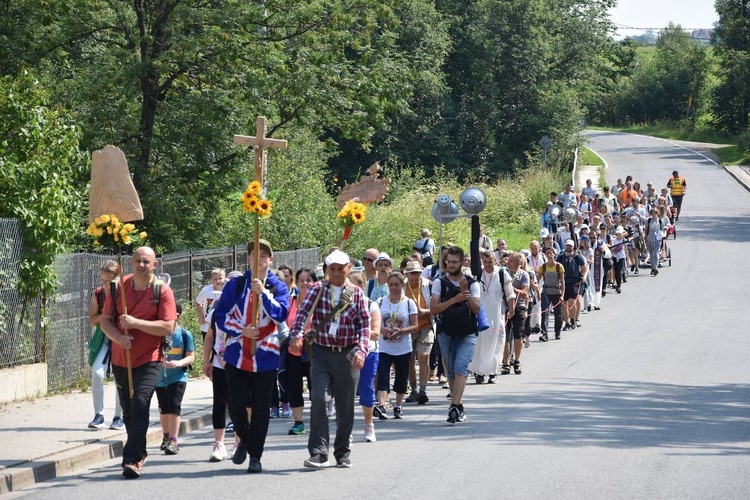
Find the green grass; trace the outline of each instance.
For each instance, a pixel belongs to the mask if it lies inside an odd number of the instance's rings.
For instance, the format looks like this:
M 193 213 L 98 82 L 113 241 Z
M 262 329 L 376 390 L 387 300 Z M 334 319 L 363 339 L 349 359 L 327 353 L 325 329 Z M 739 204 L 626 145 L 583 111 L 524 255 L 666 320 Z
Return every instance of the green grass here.
M 750 154 L 747 153 L 740 150 L 739 146 L 730 146 L 728 147 L 711 149 L 712 151 L 719 159 L 722 165 L 750 165 Z
M 605 166 L 604 161 L 595 153 L 591 150 L 585 147 L 579 148 L 578 164 L 580 165 Z

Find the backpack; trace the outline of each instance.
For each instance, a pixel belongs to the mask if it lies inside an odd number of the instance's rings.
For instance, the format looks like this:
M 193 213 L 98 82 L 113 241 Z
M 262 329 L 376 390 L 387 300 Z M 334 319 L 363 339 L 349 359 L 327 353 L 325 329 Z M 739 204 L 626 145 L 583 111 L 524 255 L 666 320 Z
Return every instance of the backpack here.
M 154 305 L 158 308 L 160 301 L 161 289 L 164 283 L 163 278 L 156 276 L 153 286 L 153 297 L 151 301 Z M 116 309 L 117 305 L 116 301 L 117 299 L 117 287 L 114 281 L 110 283 L 110 292 L 112 296 L 113 300 L 113 305 L 111 313 L 112 317 L 116 319 L 117 315 Z
M 415 249 L 419 251 L 422 257 L 422 262 L 423 268 L 434 263 L 433 257 L 431 252 L 427 249 L 429 244 L 429 238 L 425 238 L 425 241 L 421 249 L 415 247 Z
M 477 316 L 471 310 L 468 301 L 464 301 L 450 306 L 436 317 L 436 331 L 453 337 L 464 336 L 471 334 L 478 334 Z M 460 288 L 456 286 L 447 278 L 439 278 L 441 283 L 441 289 L 440 298 L 441 302 L 451 299 L 460 293 Z M 475 281 L 471 276 L 465 275 L 470 287 Z

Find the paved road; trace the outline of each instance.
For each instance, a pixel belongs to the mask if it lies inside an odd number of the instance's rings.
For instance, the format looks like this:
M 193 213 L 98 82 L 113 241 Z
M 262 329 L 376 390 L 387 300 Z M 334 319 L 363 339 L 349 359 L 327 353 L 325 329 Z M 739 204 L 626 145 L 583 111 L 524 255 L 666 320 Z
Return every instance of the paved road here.
M 582 317 L 583 327 L 546 344 L 535 342 L 522 354 L 523 375 L 502 377 L 498 385 L 469 386 L 465 400 L 468 418 L 464 424 L 447 425 L 445 391 L 434 385 L 429 388 L 430 404 L 405 408 L 405 420 L 377 423 L 378 443 L 361 443 L 361 418 L 357 421 L 352 470 L 307 471 L 300 466 L 307 455 L 305 437 L 286 436 L 289 421 L 273 421 L 263 462 L 266 473 L 252 476 L 228 462 L 208 464 L 211 441 L 209 428 L 188 435 L 177 457 L 165 457 L 153 451 L 140 481 L 120 481 L 118 460 L 74 476 L 56 479 L 20 493 L 35 498 L 114 498 L 143 495 L 176 498 L 208 498 L 257 495 L 285 498 L 502 498 L 746 498 L 750 483 L 750 385 L 747 299 L 750 267 L 742 264 L 750 239 L 750 195 L 719 167 L 687 150 L 656 139 L 594 131 L 590 146 L 609 163 L 608 181 L 631 174 L 644 185 L 650 180 L 663 185 L 675 167 L 686 177 L 689 188 L 673 251 L 673 265 L 652 279 L 647 272 L 629 280 L 621 295 L 607 295 L 602 310 Z

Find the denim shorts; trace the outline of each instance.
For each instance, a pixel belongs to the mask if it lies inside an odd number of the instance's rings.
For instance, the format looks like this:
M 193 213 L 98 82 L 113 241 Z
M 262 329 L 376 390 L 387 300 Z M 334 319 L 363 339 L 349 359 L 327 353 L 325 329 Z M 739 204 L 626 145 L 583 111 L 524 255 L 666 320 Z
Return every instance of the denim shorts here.
M 473 334 L 462 336 L 449 336 L 444 333 L 438 333 L 438 339 L 440 348 L 446 368 L 448 379 L 454 379 L 456 374 L 468 377 L 468 366 L 472 360 L 477 336 Z

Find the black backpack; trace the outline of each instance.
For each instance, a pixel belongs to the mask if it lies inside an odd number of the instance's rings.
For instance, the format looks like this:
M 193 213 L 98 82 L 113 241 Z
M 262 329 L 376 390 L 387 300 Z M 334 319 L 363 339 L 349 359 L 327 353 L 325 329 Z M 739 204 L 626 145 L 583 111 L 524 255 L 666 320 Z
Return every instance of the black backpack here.
M 427 249 L 429 244 L 429 238 L 425 238 L 425 241 L 422 248 L 417 248 L 415 245 L 414 249 L 420 252 L 422 258 L 422 262 L 423 268 L 433 264 L 434 262 L 433 256 L 431 252 Z
M 436 317 L 436 329 L 437 333 L 444 333 L 449 336 L 464 336 L 472 334 L 478 334 L 477 316 L 471 311 L 468 301 L 464 301 L 450 306 Z M 441 286 L 440 301 L 444 302 L 451 299 L 460 293 L 460 288 L 456 286 L 447 278 L 440 278 Z M 471 276 L 465 275 L 470 287 L 475 281 Z

